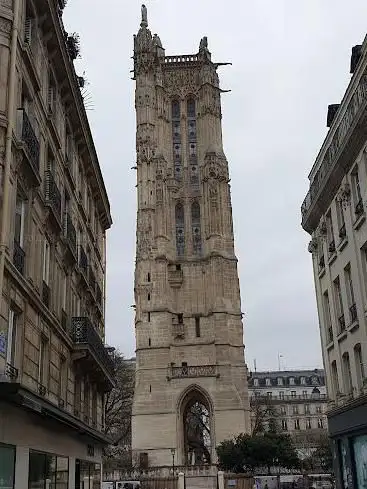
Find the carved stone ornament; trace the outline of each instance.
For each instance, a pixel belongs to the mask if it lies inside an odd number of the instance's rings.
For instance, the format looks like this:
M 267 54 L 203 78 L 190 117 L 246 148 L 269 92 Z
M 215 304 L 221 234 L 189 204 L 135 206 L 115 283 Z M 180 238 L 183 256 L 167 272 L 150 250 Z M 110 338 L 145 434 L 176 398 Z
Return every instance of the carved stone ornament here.
M 198 91 L 199 87 L 199 73 L 197 69 L 175 70 L 174 69 L 165 71 L 164 76 L 164 85 L 167 92 L 172 96 L 177 95 L 183 98 L 187 97 L 189 95 L 196 95 Z
M 0 31 L 6 34 L 10 34 L 12 25 L 11 21 L 5 18 L 0 18 Z
M 0 4 L 5 7 L 11 9 L 12 9 L 13 5 L 13 0 L 1 0 Z
M 346 209 L 351 202 L 351 191 L 349 183 L 344 183 L 341 187 L 338 194 L 337 199 L 341 202 L 344 209 Z
M 319 226 L 319 232 L 321 236 L 325 236 L 327 233 L 327 229 L 326 222 L 324 218 L 323 217 L 320 221 Z
M 318 243 L 316 239 L 314 237 L 309 243 L 308 247 L 308 251 L 313 254 L 314 253 L 317 251 L 318 247 Z

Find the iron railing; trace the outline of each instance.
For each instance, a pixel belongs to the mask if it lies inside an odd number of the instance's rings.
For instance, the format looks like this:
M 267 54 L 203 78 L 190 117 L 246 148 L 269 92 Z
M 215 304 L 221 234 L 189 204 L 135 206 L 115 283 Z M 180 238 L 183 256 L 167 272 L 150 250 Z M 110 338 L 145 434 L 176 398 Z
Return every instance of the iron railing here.
M 38 138 L 37 138 L 31 123 L 25 109 L 18 109 L 19 132 L 21 139 L 24 144 L 29 160 L 34 172 L 39 174 L 40 145 Z
M 260 402 L 264 401 L 264 402 L 273 400 L 277 401 L 294 400 L 314 400 L 316 399 L 327 400 L 327 394 L 322 394 L 314 393 L 298 395 L 288 395 L 280 396 L 276 395 L 258 394 L 253 393 L 251 397 L 251 401 L 256 401 L 256 400 Z
M 54 178 L 53 172 L 48 169 L 46 173 L 45 186 L 45 193 L 46 205 L 50 206 L 55 215 L 60 222 L 61 220 L 62 198 L 59 189 Z
M 13 259 L 13 263 L 17 270 L 22 274 L 24 274 L 25 262 L 25 252 L 18 242 L 14 239 Z
M 14 382 L 18 377 L 18 369 L 9 363 L 7 363 L 5 367 L 4 373 L 6 378 L 7 379 L 12 382 Z
M 114 364 L 98 333 L 92 324 L 89 318 L 85 317 L 73 317 L 71 321 L 71 338 L 76 345 L 85 345 L 91 350 L 97 361 L 101 363 L 111 377 L 114 375 Z

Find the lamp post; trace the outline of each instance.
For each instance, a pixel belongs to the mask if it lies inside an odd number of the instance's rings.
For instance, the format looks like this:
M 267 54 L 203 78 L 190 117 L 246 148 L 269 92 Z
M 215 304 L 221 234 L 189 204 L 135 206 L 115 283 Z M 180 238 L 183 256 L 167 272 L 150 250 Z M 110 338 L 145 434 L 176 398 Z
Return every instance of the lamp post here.
M 175 448 L 171 448 L 172 460 L 172 473 L 174 478 L 174 473 L 175 467 L 174 463 L 175 457 Z

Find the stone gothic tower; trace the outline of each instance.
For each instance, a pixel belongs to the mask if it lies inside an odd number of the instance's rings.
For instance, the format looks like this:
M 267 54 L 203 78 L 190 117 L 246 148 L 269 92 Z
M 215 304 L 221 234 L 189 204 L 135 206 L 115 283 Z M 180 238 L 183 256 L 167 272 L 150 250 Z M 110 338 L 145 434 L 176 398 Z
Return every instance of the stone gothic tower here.
M 159 37 L 148 30 L 147 11 L 143 5 L 141 27 L 134 39 L 134 78 L 136 82 L 136 105 L 137 192 L 138 198 L 135 285 L 136 317 L 136 378 L 132 425 L 133 453 L 142 466 L 157 466 L 174 465 L 203 465 L 216 463 L 216 446 L 222 441 L 249 429 L 249 412 L 246 364 L 244 358 L 243 332 L 237 262 L 235 255 L 228 167 L 222 144 L 220 90 L 216 64 L 212 62 L 206 37 L 201 40 L 198 54 L 166 56 Z

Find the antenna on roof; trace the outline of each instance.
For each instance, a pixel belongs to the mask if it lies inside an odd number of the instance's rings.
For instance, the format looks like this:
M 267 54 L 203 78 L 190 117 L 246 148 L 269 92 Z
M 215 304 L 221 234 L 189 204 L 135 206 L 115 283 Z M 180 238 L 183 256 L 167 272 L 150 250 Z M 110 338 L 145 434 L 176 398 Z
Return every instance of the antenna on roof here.
M 257 370 L 256 365 L 256 357 L 254 360 L 254 372 L 258 371 Z

